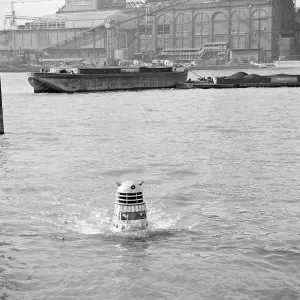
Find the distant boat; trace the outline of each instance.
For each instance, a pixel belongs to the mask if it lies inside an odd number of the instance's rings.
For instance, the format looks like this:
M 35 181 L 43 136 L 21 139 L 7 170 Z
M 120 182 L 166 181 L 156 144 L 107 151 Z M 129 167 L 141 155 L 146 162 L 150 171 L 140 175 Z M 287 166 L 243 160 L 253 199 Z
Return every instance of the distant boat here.
M 279 68 L 299 68 L 300 66 L 300 56 L 296 55 L 297 56 L 280 56 L 278 61 L 274 61 L 275 66 Z
M 260 68 L 268 68 L 275 67 L 275 63 L 259 63 L 251 62 L 251 64 L 259 67 Z
M 275 66 L 279 68 L 300 68 L 300 59 L 299 61 L 295 60 L 290 60 L 292 61 L 274 61 Z
M 259 68 L 272 68 L 276 67 L 274 63 L 261 63 L 259 66 Z
M 106 91 L 121 90 L 144 89 L 150 89 L 169 88 L 176 87 L 177 84 L 184 83 L 187 78 L 188 70 L 184 68 L 168 67 L 135 67 L 129 68 L 125 67 L 87 68 L 76 68 L 70 69 L 66 68 L 42 69 L 41 72 L 29 73 L 28 81 L 34 87 L 34 93 L 64 93 L 85 92 Z

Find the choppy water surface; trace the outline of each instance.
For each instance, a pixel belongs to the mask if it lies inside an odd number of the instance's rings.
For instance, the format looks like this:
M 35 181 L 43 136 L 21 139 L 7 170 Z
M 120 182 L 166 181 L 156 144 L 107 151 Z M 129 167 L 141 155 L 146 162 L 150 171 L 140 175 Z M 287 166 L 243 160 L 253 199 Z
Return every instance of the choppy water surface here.
M 299 206 L 300 192 L 300 88 L 216 90 L 163 90 L 77 94 L 34 94 L 26 79 L 26 74 L 2 74 L 3 102 L 6 134 L 0 138 L 0 299 L 36 300 L 51 299 L 93 300 L 98 299 L 206 299 L 300 299 L 300 210 Z M 149 212 L 149 229 L 134 234 L 114 235 L 109 232 L 117 180 L 124 181 L 132 179 L 145 180 L 144 193 Z M 218 72 L 197 72 L 202 75 L 213 75 Z

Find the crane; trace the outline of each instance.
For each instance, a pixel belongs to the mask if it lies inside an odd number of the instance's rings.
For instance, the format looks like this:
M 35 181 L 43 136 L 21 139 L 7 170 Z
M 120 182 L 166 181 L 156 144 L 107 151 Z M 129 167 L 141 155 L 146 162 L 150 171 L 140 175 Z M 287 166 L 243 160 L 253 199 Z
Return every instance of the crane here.
M 17 24 L 16 20 L 18 19 L 25 20 L 30 20 L 32 21 L 40 19 L 38 18 L 40 17 L 21 16 L 17 16 L 15 10 L 15 3 L 22 3 L 35 2 L 37 3 L 43 1 L 53 1 L 51 0 L 10 0 L 11 12 L 11 14 L 9 15 L 5 15 L 4 28 L 7 29 L 13 30 L 17 29 Z

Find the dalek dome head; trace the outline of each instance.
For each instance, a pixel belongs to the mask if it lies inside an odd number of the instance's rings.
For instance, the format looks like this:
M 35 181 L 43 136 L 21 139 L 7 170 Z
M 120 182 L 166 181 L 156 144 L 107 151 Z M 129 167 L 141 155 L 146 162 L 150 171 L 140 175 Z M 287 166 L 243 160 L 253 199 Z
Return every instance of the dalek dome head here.
M 142 187 L 141 187 L 144 182 L 142 181 L 139 182 L 135 181 L 127 181 L 122 183 L 118 181 L 115 183 L 118 185 L 118 189 L 117 192 L 120 193 L 124 193 L 128 194 L 133 193 L 142 193 L 143 191 Z

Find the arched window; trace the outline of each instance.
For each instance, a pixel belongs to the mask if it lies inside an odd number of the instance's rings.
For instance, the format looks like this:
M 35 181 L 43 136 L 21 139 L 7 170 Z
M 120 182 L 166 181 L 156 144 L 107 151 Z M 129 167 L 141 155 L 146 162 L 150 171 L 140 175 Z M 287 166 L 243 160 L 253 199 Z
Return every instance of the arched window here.
M 267 30 L 268 21 L 268 17 L 267 13 L 263 10 L 255 10 L 252 15 L 252 31 L 258 30 L 265 31 Z
M 230 47 L 233 49 L 245 49 L 246 47 L 246 38 L 247 34 L 249 31 L 249 25 L 248 18 L 245 12 L 241 11 L 242 10 L 238 10 L 234 12 L 233 13 L 231 17 L 231 29 L 230 34 L 231 38 L 230 43 Z
M 255 48 L 259 49 L 267 47 L 266 46 L 266 39 L 268 31 L 268 17 L 267 13 L 263 10 L 257 9 L 259 10 L 255 10 L 252 14 L 251 31 L 252 34 L 251 39 L 251 48 Z
M 175 34 L 176 44 L 176 48 L 188 48 L 188 40 L 189 30 L 190 20 L 187 14 L 181 13 L 175 19 Z
M 171 24 L 171 20 L 169 16 L 167 15 L 159 15 L 157 18 L 156 24 L 157 42 L 157 48 L 163 49 L 170 48 L 170 40 L 169 35 L 170 37 Z
M 200 13 L 195 14 L 194 19 L 194 26 L 193 30 L 194 34 L 194 47 L 199 48 L 204 44 L 210 41 L 208 40 L 209 28 L 209 19 L 208 15 L 203 12 L 198 12 Z
M 227 42 L 228 40 L 228 18 L 222 13 L 216 13 L 213 17 L 212 22 L 213 38 L 213 42 Z
M 231 19 L 231 32 L 246 33 L 247 33 L 248 29 L 248 18 L 245 12 L 239 10 L 234 12 L 233 13 Z
M 165 15 L 159 15 L 157 19 L 157 35 L 169 35 L 170 33 L 170 28 L 171 20 L 169 16 Z
M 150 35 L 152 34 L 152 30 L 153 18 L 152 16 L 145 15 L 144 17 L 140 18 L 139 31 L 140 35 Z

